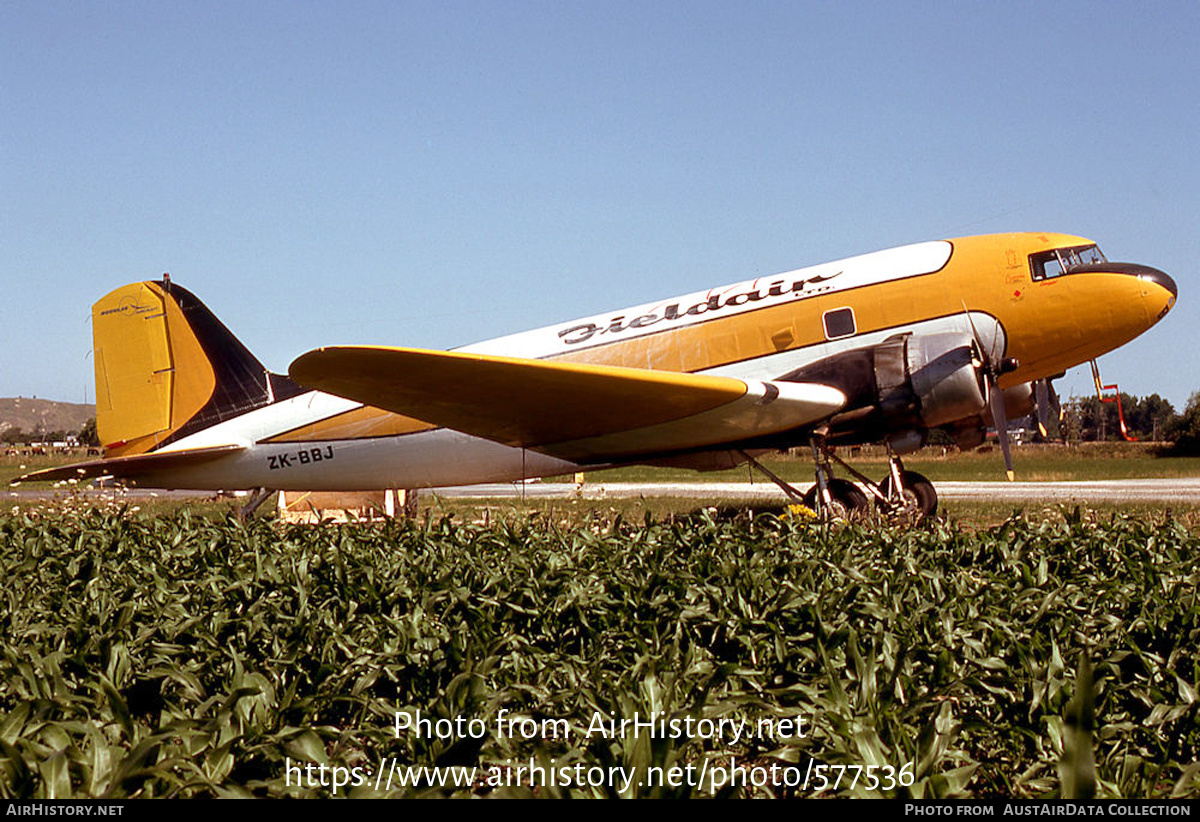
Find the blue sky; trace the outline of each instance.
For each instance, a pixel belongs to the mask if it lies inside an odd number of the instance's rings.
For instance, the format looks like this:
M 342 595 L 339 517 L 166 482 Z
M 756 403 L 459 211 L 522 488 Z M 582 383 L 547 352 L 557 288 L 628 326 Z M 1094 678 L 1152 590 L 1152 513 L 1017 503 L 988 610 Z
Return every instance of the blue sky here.
M 203 300 L 269 366 L 282 372 L 294 357 L 321 344 L 362 343 L 446 348 L 545 324 L 910 242 L 997 231 L 1058 230 L 1093 238 L 1111 259 L 1145 263 L 1168 271 L 1180 285 L 1180 304 L 1158 327 L 1100 362 L 1105 379 L 1136 395 L 1161 393 L 1181 408 L 1200 385 L 1196 214 L 1200 169 L 1197 47 L 1200 3 L 1060 3 L 486 2 L 6 2 L 0 8 L 0 395 L 93 401 L 89 305 L 118 285 L 169 273 Z M 1078 368 L 1058 385 L 1063 396 L 1088 391 L 1090 373 Z

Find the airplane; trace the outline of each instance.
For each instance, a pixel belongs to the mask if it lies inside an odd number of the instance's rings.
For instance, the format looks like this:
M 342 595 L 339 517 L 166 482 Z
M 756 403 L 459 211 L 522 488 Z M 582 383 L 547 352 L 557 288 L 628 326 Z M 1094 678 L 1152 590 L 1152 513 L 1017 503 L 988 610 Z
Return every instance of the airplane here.
M 297 357 L 286 376 L 270 372 L 192 293 L 164 277 L 115 289 L 92 307 L 98 431 L 104 458 L 25 475 L 19 481 L 101 477 L 145 487 L 254 491 L 247 513 L 274 491 L 411 489 L 531 479 L 635 463 L 716 470 L 750 462 L 794 499 L 825 515 L 855 515 L 876 506 L 925 518 L 937 510 L 937 492 L 925 477 L 904 469 L 902 457 L 920 448 L 934 429 L 946 430 L 963 449 L 981 444 L 988 426 L 997 429 L 1009 479 L 1014 475 L 1006 420 L 1036 411 L 1043 420 L 1052 404 L 1050 380 L 1137 337 L 1166 315 L 1178 292 L 1170 275 L 1145 265 L 1109 262 L 1091 239 L 1054 233 L 1008 233 L 926 242 L 880 251 L 548 326 L 448 351 L 372 346 L 323 347 Z M 770 472 L 757 458 L 793 446 L 811 448 L 816 483 L 805 494 Z M 840 460 L 836 447 L 882 441 L 889 456 L 887 476 L 875 483 Z M 835 464 L 861 482 L 835 477 Z

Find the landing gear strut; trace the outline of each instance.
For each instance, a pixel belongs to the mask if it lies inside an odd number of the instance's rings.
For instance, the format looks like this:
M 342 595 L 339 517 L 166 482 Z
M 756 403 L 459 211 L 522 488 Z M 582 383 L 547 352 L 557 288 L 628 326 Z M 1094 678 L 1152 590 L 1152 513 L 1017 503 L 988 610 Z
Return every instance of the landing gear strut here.
M 830 520 L 847 520 L 860 518 L 869 514 L 870 506 L 868 498 L 854 483 L 844 479 L 834 478 L 828 460 L 822 456 L 825 449 L 816 444 L 814 439 L 813 450 L 816 467 L 816 484 L 803 495 L 792 485 L 775 474 L 745 452 L 739 452 L 741 456 L 782 489 L 789 498 L 816 512 L 820 516 Z
M 888 446 L 889 474 L 877 484 L 839 458 L 820 435 L 810 439 L 815 468 L 815 484 L 802 497 L 798 490 L 744 452 L 740 452 L 744 458 L 781 488 L 792 500 L 799 501 L 825 519 L 853 519 L 865 517 L 869 512 L 872 499 L 879 513 L 896 522 L 918 522 L 933 515 L 937 509 L 937 493 L 929 480 L 917 472 L 905 470 L 899 456 Z M 856 478 L 865 490 L 849 480 L 833 477 L 834 463 Z
M 887 499 L 887 504 L 895 517 L 911 521 L 919 521 L 934 515 L 937 509 L 937 495 L 932 483 L 922 475 L 914 471 L 900 470 L 898 484 L 889 473 L 879 485 L 879 490 Z M 899 465 L 899 458 L 894 461 Z

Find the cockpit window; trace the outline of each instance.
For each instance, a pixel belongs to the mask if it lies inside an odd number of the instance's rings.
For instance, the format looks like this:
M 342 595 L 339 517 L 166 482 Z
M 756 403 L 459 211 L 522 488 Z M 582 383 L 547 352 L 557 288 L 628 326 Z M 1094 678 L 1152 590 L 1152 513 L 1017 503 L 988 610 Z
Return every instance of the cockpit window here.
M 1068 247 L 1030 255 L 1031 272 L 1034 280 L 1050 279 L 1069 273 L 1073 270 L 1084 266 L 1108 262 L 1096 245 Z

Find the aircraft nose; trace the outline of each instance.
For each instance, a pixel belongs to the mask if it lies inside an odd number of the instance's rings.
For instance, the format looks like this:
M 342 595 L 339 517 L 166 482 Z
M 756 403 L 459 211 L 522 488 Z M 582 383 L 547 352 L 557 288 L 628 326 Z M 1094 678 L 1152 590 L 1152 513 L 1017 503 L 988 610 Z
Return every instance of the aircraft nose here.
M 1081 267 L 1071 271 L 1097 270 L 1134 276 L 1153 283 L 1170 292 L 1172 300 L 1177 296 L 1177 286 L 1173 278 L 1164 272 L 1146 265 L 1131 263 L 1107 263 Z
M 1137 277 L 1142 283 L 1141 294 L 1144 304 L 1152 323 L 1158 321 L 1174 306 L 1178 293 L 1177 285 L 1173 278 L 1161 270 L 1145 265 L 1130 263 L 1108 263 L 1095 266 L 1095 269 Z
M 1147 280 L 1156 284 L 1162 288 L 1170 292 L 1172 304 L 1178 293 L 1177 285 L 1171 276 L 1160 270 L 1148 266 L 1134 265 L 1129 273 L 1134 274 L 1143 280 Z
M 1154 322 L 1160 320 L 1174 306 L 1178 293 L 1177 285 L 1171 276 L 1160 270 L 1147 266 L 1136 265 L 1132 267 L 1137 270 L 1129 273 L 1134 273 L 1145 283 L 1152 283 L 1159 288 L 1148 288 L 1144 286 L 1142 291 L 1144 298 L 1150 303 L 1149 307 L 1154 314 Z

